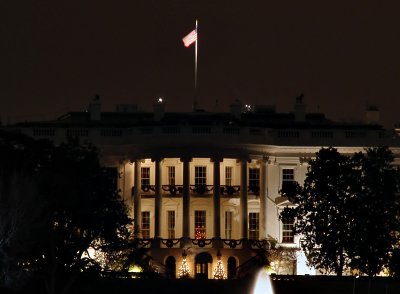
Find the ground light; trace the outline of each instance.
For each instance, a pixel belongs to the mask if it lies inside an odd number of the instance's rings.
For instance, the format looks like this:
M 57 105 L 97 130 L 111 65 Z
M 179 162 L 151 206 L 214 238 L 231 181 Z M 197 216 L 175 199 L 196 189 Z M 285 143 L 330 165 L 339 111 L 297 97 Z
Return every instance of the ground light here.
M 133 273 L 139 273 L 143 272 L 143 270 L 140 266 L 136 265 L 131 265 L 128 270 L 128 272 Z
M 270 277 L 267 272 L 263 267 L 258 273 L 257 276 L 255 283 L 253 287 L 253 291 L 252 294 L 271 294 L 275 293 L 273 291 Z

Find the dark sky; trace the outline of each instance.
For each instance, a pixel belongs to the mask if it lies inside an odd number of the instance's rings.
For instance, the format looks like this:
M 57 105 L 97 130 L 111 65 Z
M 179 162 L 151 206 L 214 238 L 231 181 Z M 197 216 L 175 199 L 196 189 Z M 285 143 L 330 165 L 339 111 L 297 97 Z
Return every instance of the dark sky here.
M 333 120 L 360 121 L 363 117 L 367 103 L 380 106 L 382 123 L 389 127 L 399 122 L 400 48 L 400 0 L 329 1 L 313 0 L 274 1 L 260 0 L 248 1 L 226 0 L 130 0 L 122 1 L 88 0 L 70 1 L 56 0 L 0 0 L 0 114 L 3 122 L 54 118 L 68 111 L 84 110 L 96 93 L 100 94 L 104 110 L 114 110 L 116 104 L 128 103 L 137 104 L 144 110 L 150 110 L 155 97 L 162 96 L 167 100 L 167 111 L 190 111 L 194 92 L 194 47 L 185 48 L 180 39 L 194 28 L 194 18 L 199 18 L 198 93 L 201 108 L 213 110 L 216 99 L 224 111 L 235 98 L 250 104 L 277 104 L 277 111 L 291 111 L 296 96 L 304 92 L 309 111 L 322 111 Z

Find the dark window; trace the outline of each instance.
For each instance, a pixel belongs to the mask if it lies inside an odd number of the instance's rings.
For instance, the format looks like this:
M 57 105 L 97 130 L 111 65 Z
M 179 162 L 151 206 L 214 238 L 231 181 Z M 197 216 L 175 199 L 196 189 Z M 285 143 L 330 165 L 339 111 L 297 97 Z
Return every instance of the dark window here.
M 174 257 L 173 256 L 169 256 L 166 260 L 166 277 L 169 278 L 174 279 L 176 276 L 176 261 Z
M 282 169 L 282 188 L 283 190 L 285 186 L 292 185 L 294 181 L 294 169 Z
M 226 167 L 225 168 L 225 185 L 228 186 L 232 186 L 233 168 L 234 167 L 228 166 Z
M 225 238 L 227 239 L 231 239 L 232 237 L 232 226 L 233 212 L 231 211 L 226 211 L 225 214 Z
M 175 211 L 171 210 L 173 211 L 167 211 L 167 215 L 168 233 L 168 238 L 170 239 L 174 239 L 175 237 Z
M 141 227 L 142 237 L 144 239 L 149 239 L 150 237 L 150 212 L 148 211 L 143 211 L 142 214 L 142 229 Z
M 282 243 L 293 243 L 294 241 L 294 230 L 293 232 L 294 226 L 294 222 L 291 220 L 283 220 L 282 223 Z
M 255 240 L 259 239 L 259 213 L 249 213 L 249 239 L 253 239 Z
M 150 185 L 150 167 L 142 167 L 141 170 L 141 183 L 142 187 L 145 187 Z
M 168 184 L 174 186 L 175 184 L 175 166 L 168 166 Z
M 249 187 L 259 187 L 260 179 L 260 169 L 258 168 L 249 168 Z
M 236 278 L 236 270 L 237 266 L 236 263 L 237 263 L 235 258 L 231 256 L 231 257 L 228 258 L 228 279 L 232 279 Z
M 195 185 L 206 185 L 206 166 L 195 166 Z

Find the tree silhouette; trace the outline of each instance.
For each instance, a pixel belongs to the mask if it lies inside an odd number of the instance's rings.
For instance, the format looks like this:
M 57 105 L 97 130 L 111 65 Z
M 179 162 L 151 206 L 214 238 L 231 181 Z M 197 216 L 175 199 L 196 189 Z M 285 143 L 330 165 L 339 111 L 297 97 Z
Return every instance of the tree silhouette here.
M 307 175 L 303 187 L 297 183 L 287 187 L 283 187 L 282 194 L 288 197 L 296 208 L 285 208 L 281 214 L 281 219 L 295 219 L 295 232 L 302 235 L 301 240 L 301 246 L 304 251 L 310 265 L 326 272 L 334 272 L 338 275 L 342 275 L 344 269 L 350 262 L 348 254 L 351 237 L 350 233 L 352 217 L 352 211 L 355 205 L 352 187 L 356 184 L 353 175 L 354 167 L 347 157 L 341 154 L 334 148 L 322 148 L 316 155 L 316 159 L 310 161 Z
M 41 180 L 41 187 L 44 192 L 45 200 L 52 212 L 49 221 L 49 235 L 47 245 L 42 253 L 41 268 L 48 278 L 47 285 L 50 293 L 57 293 L 56 277 L 61 275 L 65 277 L 69 275 L 73 278 L 75 274 L 94 265 L 93 260 L 81 258 L 89 247 L 100 249 L 105 252 L 121 248 L 121 243 L 129 237 L 127 226 L 132 221 L 128 218 L 126 207 L 118 195 L 116 182 L 117 176 L 116 170 L 100 167 L 97 150 L 91 146 L 84 146 L 75 141 L 70 141 L 56 147 L 48 166 L 44 167 L 43 176 Z
M 398 171 L 393 165 L 393 153 L 386 147 L 367 149 L 365 153 L 358 153 L 354 155 L 353 159 L 359 168 L 359 172 L 357 190 L 357 200 L 358 204 L 355 208 L 354 213 L 354 220 L 352 224 L 351 266 L 358 269 L 361 272 L 370 276 L 374 276 L 380 273 L 388 264 L 393 251 L 397 243 L 397 237 L 395 232 L 399 230 L 399 221 L 398 217 L 399 207 L 399 203 L 395 196 L 398 191 L 399 177 Z
M 31 277 L 36 268 L 34 264 L 40 254 L 39 252 L 46 237 L 45 230 L 48 212 L 45 208 L 45 203 L 37 185 L 42 166 L 47 164 L 48 156 L 52 148 L 51 143 L 44 141 L 37 141 L 20 134 L 0 131 L 0 279 L 7 287 L 14 288 L 22 287 L 27 280 Z
M 301 235 L 301 246 L 305 253 L 309 264 L 325 272 L 332 271 L 341 276 L 345 268 L 352 268 L 370 276 L 376 275 L 389 265 L 391 256 L 398 256 L 392 252 L 398 242 L 397 233 L 400 224 L 398 219 L 399 203 L 396 197 L 399 190 L 399 172 L 393 165 L 393 153 L 386 147 L 368 148 L 364 153 L 357 153 L 350 157 L 339 154 L 335 148 L 322 148 L 316 155 L 316 159 L 310 161 L 307 175 L 303 187 L 296 183 L 292 186 L 284 187 L 281 193 L 289 198 L 295 206 L 294 208 L 285 208 L 280 215 L 281 219 L 295 219 L 295 232 Z
M 116 183 L 117 175 L 116 170 L 100 167 L 97 150 L 91 146 L 84 146 L 75 141 L 70 141 L 54 147 L 49 141 L 37 141 L 19 134 L 0 132 L 0 257 L 0 271 L 4 282 L 15 280 L 15 284 L 21 284 L 18 273 L 27 273 L 38 274 L 45 279 L 48 293 L 59 293 L 66 292 L 78 273 L 98 265 L 92 259 L 82 257 L 89 247 L 100 249 L 105 253 L 120 249 L 129 236 L 127 227 L 131 222 L 127 215 L 126 207 L 118 195 Z

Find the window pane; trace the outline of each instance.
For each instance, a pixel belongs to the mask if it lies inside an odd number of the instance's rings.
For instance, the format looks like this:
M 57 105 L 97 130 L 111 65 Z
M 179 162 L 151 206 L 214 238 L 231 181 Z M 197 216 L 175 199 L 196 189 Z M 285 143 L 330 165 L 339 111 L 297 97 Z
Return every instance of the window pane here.
M 230 186 L 232 186 L 232 172 L 233 168 L 231 167 L 225 167 L 225 185 Z
M 198 239 L 205 239 L 206 237 L 206 211 L 202 210 L 196 210 L 195 213 L 195 238 Z
M 259 168 L 249 168 L 249 187 L 259 187 L 260 176 L 260 172 Z
M 294 181 L 294 169 L 283 169 L 282 172 L 282 188 L 283 190 L 286 185 L 291 185 Z
M 232 217 L 233 213 L 230 211 L 226 211 L 225 214 L 225 238 L 227 239 L 231 239 L 232 237 Z
M 283 169 L 282 172 L 282 181 L 294 181 L 294 169 Z
M 168 238 L 170 239 L 174 239 L 175 237 L 175 211 L 167 211 L 167 215 L 168 233 Z
M 142 229 L 141 227 L 142 238 L 146 239 L 150 238 L 150 212 L 148 211 L 143 211 L 142 214 Z
M 291 220 L 287 221 L 282 221 L 282 242 L 285 243 L 293 243 L 294 241 L 294 230 L 293 232 L 294 226 L 294 222 Z
M 195 166 L 195 185 L 206 185 L 206 166 Z
M 142 167 L 141 170 L 141 183 L 142 187 L 145 186 L 149 186 L 150 184 L 150 167 Z
M 171 185 L 175 185 L 175 166 L 168 166 L 168 184 Z
M 249 213 L 249 239 L 259 239 L 259 213 Z

